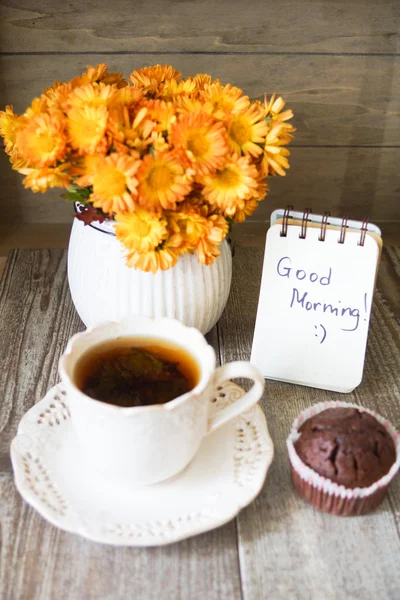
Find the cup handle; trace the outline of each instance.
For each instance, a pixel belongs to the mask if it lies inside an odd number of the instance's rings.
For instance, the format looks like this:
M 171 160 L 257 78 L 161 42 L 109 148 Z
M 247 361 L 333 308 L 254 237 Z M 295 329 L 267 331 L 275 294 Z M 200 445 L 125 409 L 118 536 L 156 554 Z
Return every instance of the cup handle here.
M 243 412 L 249 409 L 259 401 L 263 394 L 265 383 L 263 378 L 256 367 L 250 363 L 245 361 L 238 361 L 223 365 L 217 368 L 214 375 L 214 386 L 217 386 L 227 380 L 235 378 L 247 378 L 252 379 L 254 383 L 251 389 L 243 396 L 233 403 L 223 409 L 210 419 L 208 433 L 214 431 Z

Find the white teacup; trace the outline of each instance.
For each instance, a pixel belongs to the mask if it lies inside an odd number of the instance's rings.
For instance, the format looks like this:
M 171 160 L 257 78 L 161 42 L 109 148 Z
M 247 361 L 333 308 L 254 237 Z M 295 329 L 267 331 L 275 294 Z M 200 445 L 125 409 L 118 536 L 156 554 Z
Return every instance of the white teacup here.
M 73 426 L 84 449 L 85 458 L 91 466 L 109 479 L 134 482 L 138 484 L 151 484 L 167 479 L 183 470 L 195 456 L 203 438 L 257 403 L 263 394 L 264 380 L 255 367 L 247 362 L 233 362 L 216 368 L 215 352 L 198 330 L 187 327 L 175 320 L 169 319 L 154 320 L 146 317 L 130 317 L 120 322 L 109 322 L 89 329 L 72 337 L 59 363 L 60 374 L 67 391 Z M 88 396 L 78 389 L 75 379 L 76 368 L 83 354 L 98 345 L 121 337 L 134 338 L 153 338 L 157 342 L 167 341 L 188 351 L 199 366 L 199 381 L 195 388 L 181 396 L 164 404 L 125 408 L 99 401 Z M 213 417 L 209 417 L 210 400 L 215 387 L 226 380 L 239 377 L 252 379 L 255 383 L 245 395 Z

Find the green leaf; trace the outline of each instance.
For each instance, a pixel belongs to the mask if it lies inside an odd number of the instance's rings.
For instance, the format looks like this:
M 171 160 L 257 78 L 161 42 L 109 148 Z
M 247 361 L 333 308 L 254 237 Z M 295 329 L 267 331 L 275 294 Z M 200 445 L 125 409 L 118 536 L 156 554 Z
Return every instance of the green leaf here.
M 229 235 L 231 231 L 234 224 L 234 219 L 230 217 L 226 217 L 226 220 L 228 224 L 228 231 L 227 235 Z
M 76 195 L 77 199 L 86 200 L 90 197 L 91 191 L 89 187 L 81 187 L 74 183 L 72 183 L 70 187 L 69 192 Z
M 86 203 L 84 199 L 79 195 L 73 192 L 68 192 L 66 193 L 61 195 L 62 198 L 69 201 L 74 202 L 79 202 L 84 204 Z

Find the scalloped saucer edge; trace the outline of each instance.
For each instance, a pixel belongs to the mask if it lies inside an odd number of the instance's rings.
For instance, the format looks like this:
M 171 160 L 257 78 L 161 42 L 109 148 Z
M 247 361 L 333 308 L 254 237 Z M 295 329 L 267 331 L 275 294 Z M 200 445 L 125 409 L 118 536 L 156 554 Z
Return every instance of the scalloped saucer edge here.
M 20 422 L 17 435 L 11 443 L 11 456 L 16 486 L 22 497 L 48 521 L 59 528 L 100 543 L 128 546 L 155 546 L 167 544 L 216 528 L 236 517 L 240 510 L 252 502 L 262 489 L 273 455 L 273 446 L 263 411 L 258 405 L 206 437 L 194 459 L 184 471 L 168 481 L 145 487 L 111 485 L 85 465 L 84 454 L 77 442 L 72 428 L 67 395 L 61 383 L 51 388 L 44 398 L 27 412 Z M 230 381 L 215 389 L 210 412 L 217 412 L 244 394 L 243 389 Z

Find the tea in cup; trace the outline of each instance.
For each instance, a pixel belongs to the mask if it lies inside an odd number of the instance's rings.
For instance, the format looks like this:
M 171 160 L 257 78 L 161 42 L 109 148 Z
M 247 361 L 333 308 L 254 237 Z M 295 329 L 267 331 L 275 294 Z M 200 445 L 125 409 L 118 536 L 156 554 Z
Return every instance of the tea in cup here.
M 204 437 L 259 402 L 264 388 L 264 380 L 256 368 L 248 362 L 233 362 L 216 368 L 215 352 L 198 330 L 187 327 L 173 319 L 155 319 L 133 316 L 118 322 L 108 322 L 72 336 L 60 360 L 59 371 L 67 392 L 73 427 L 84 450 L 85 458 L 93 468 L 109 479 L 145 485 L 163 481 L 179 473 L 190 463 L 196 454 Z M 253 379 L 253 386 L 246 394 L 210 418 L 210 403 L 215 387 L 227 380 L 239 377 Z

